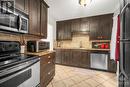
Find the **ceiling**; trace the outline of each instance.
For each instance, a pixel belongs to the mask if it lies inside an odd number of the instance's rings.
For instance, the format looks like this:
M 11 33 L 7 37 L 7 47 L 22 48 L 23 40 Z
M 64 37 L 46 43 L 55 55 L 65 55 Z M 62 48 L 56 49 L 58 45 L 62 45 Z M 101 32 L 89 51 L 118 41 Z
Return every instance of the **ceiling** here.
M 104 14 L 113 13 L 117 6 L 119 2 L 119 0 L 92 0 L 92 2 L 88 5 L 85 7 L 80 6 L 78 2 L 78 0 L 45 0 L 50 7 L 49 10 L 49 15 L 53 16 L 56 21 L 65 20 L 77 18 L 84 17 L 99 15 Z

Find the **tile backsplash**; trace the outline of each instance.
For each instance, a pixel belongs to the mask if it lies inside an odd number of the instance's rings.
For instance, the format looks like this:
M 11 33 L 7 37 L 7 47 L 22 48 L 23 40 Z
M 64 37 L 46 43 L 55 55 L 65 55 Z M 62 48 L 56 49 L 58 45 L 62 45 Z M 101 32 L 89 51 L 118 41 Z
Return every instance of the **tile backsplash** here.
M 65 48 L 81 48 L 79 47 L 83 48 L 87 48 L 87 49 L 91 48 L 91 43 L 89 39 L 89 35 L 73 35 L 72 40 L 62 41 L 58 41 L 57 44 L 61 43 L 60 44 L 60 47 Z M 57 46 L 56 45 L 56 47 L 57 47 Z

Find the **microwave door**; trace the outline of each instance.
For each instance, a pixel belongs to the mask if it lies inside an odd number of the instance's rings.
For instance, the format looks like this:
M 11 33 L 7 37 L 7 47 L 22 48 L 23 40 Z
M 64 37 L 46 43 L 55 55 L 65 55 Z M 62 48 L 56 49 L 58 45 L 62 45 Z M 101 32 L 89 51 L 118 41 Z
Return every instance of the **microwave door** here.
M 14 31 L 18 31 L 18 16 L 17 16 L 13 14 L 1 14 L 0 17 L 0 21 L 1 19 L 0 24 L 0 29 L 5 30 Z
M 10 18 L 10 27 L 15 29 L 17 32 L 19 27 L 18 20 L 19 22 L 19 17 L 14 15 L 13 14 Z

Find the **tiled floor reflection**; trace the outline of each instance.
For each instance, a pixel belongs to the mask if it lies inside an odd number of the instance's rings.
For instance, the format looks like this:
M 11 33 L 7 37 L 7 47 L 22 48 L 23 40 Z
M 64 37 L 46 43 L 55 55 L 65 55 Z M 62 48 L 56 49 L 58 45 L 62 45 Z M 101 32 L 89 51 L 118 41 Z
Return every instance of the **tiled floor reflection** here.
M 56 74 L 54 78 L 47 87 L 118 87 L 117 85 L 117 81 L 116 74 L 112 73 L 105 72 L 101 71 L 92 70 L 80 68 L 65 66 L 60 65 L 56 65 Z

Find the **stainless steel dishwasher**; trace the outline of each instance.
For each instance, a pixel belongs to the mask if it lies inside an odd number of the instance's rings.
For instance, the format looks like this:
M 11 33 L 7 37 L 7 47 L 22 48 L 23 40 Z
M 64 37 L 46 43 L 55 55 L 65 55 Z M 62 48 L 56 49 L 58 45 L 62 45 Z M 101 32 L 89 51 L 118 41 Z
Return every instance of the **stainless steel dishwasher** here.
M 91 62 L 91 68 L 96 69 L 104 70 L 108 70 L 108 53 L 92 52 L 90 55 L 91 60 L 90 58 Z

